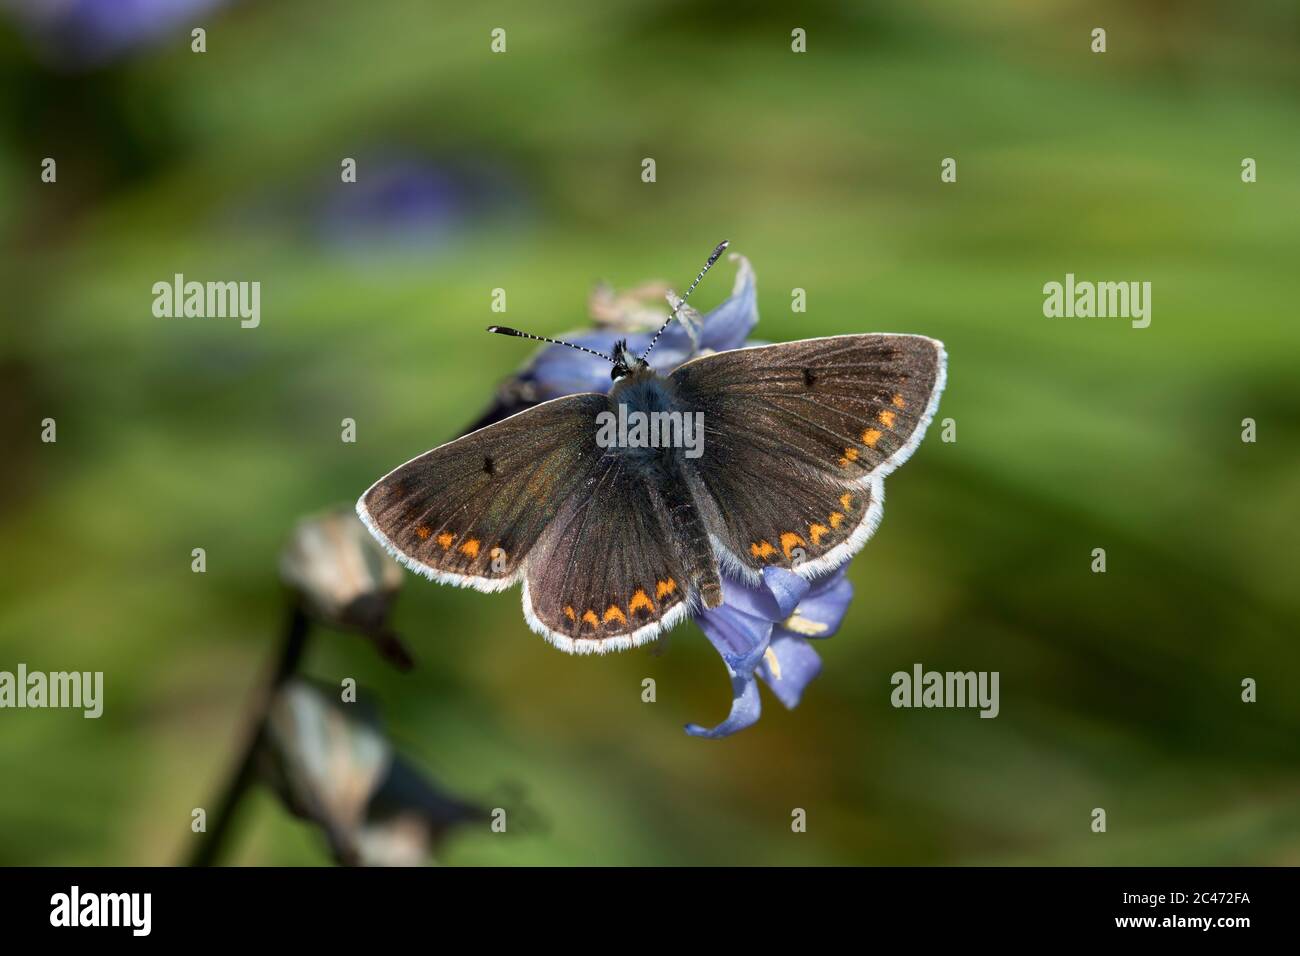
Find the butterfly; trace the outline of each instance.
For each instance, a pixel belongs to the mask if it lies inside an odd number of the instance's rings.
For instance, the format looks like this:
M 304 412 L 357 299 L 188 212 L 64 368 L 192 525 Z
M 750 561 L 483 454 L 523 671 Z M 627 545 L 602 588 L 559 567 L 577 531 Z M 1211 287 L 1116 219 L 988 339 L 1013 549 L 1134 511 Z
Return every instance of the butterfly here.
M 941 341 L 910 334 L 853 334 L 742 348 L 695 357 L 663 376 L 648 363 L 658 332 L 643 355 L 635 357 L 621 341 L 608 356 L 613 384 L 608 394 L 577 394 L 546 401 L 420 455 L 376 481 L 357 502 L 357 512 L 371 533 L 406 567 L 439 582 L 496 593 L 522 582 L 523 615 L 531 628 L 563 651 L 581 654 L 623 650 L 649 642 L 697 609 L 720 606 L 724 573 L 756 584 L 766 568 L 781 567 L 810 580 L 836 569 L 862 548 L 879 523 L 884 503 L 883 479 L 913 454 L 936 410 L 946 377 L 946 354 Z M 599 439 L 610 414 L 665 413 L 692 416 L 703 425 L 699 454 L 671 444 L 654 447 Z M 668 325 L 726 246 L 720 243 L 664 325 Z M 591 351 L 569 343 L 495 326 L 488 330 Z

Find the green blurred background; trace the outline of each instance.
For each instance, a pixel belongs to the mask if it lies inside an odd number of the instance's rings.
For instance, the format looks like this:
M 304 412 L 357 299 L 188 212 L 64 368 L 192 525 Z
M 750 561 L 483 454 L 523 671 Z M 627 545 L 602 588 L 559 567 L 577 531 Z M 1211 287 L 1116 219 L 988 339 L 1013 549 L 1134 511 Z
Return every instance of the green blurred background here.
M 1294 3 L 914 3 L 592 4 L 270 3 L 248 1 L 190 16 L 104 63 L 33 41 L 11 3 L 0 34 L 0 270 L 4 291 L 0 668 L 104 670 L 105 714 L 97 722 L 68 711 L 0 711 L 0 863 L 168 864 L 187 857 L 191 807 L 211 805 L 234 758 L 284 614 L 276 555 L 297 517 L 354 497 L 394 465 L 457 434 L 528 352 L 522 343 L 485 336 L 492 288 L 507 289 L 510 324 L 547 334 L 584 326 L 592 283 L 687 282 L 716 240 L 729 237 L 757 270 L 762 338 L 780 340 L 862 331 L 924 332 L 947 342 L 951 374 L 938 417 L 957 421 L 957 442 L 943 444 L 936 424 L 911 462 L 890 480 L 884 525 L 850 570 L 858 594 L 800 708 L 788 713 L 768 694 L 760 724 L 722 743 L 687 738 L 681 725 L 722 719 L 730 694 L 722 662 L 693 625 L 673 631 L 670 650 L 578 659 L 559 653 L 525 628 L 516 592 L 492 597 L 408 578 L 394 617 L 419 663 L 401 676 L 353 636 L 321 635 L 304 670 L 372 688 L 398 747 L 452 792 L 477 798 L 517 780 L 546 826 L 504 835 L 462 831 L 437 856 L 445 863 L 1300 864 L 1300 662 L 1295 552 L 1300 523 L 1300 322 L 1296 322 L 1300 15 Z M 259 790 L 244 808 L 227 860 L 247 864 L 328 863 L 320 836 Z M 1002 712 L 891 709 L 889 676 L 913 666 L 1000 671 Z M 1043 318 L 1042 285 L 1077 277 L 1153 282 L 1153 324 Z M 174 275 L 262 282 L 262 323 L 153 317 L 151 285 Z M 728 294 L 726 264 L 696 294 L 702 310 Z M 339 183 L 341 158 L 357 158 L 360 183 Z M 39 182 L 42 157 L 58 158 L 58 185 Z M 206 27 L 208 53 L 189 52 L 192 25 Z M 38 441 L 44 417 L 58 419 L 58 444 Z M 207 548 L 208 573 L 190 573 L 192 547 Z M 940 183 L 940 161 L 958 159 L 958 183 Z M 1240 181 L 1242 157 L 1258 160 L 1259 183 Z M 488 51 L 492 28 L 507 29 L 507 54 Z M 1242 678 L 1259 681 L 1259 703 L 1241 703 Z M 1094 806 L 1108 810 L 1108 833 L 1089 831 Z M 1095 26 L 1108 29 L 1108 53 L 1089 51 Z M 658 703 L 641 703 L 642 678 L 657 679 Z M 357 443 L 339 441 L 342 418 L 357 419 Z M 1094 547 L 1107 549 L 1108 573 L 1090 573 Z M 807 54 L 790 52 L 792 28 L 807 30 Z M 791 833 L 793 807 L 808 811 L 808 833 Z M 1242 418 L 1258 421 L 1258 443 L 1240 441 Z M 792 288 L 807 289 L 808 312 L 791 313 Z M 641 158 L 656 158 L 657 183 L 641 182 Z

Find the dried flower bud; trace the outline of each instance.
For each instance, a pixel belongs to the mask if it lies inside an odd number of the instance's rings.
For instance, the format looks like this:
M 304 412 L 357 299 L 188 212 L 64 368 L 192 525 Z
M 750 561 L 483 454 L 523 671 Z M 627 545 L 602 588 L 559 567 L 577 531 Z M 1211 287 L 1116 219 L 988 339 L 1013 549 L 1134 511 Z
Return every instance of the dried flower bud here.
M 663 323 L 670 311 L 651 304 L 664 297 L 667 291 L 667 284 L 661 281 L 652 281 L 619 293 L 606 283 L 599 284 L 593 290 L 588 299 L 589 314 L 596 324 L 627 332 L 653 330 Z
M 293 814 L 316 824 L 322 830 L 337 861 L 357 865 L 417 865 L 426 861 L 445 832 L 455 825 L 488 817 L 481 809 L 443 793 L 416 768 L 394 752 L 374 710 L 360 703 L 343 703 L 324 689 L 300 679 L 285 683 L 271 705 L 259 754 L 261 774 Z
M 313 821 L 322 828 L 336 857 L 342 862 L 361 862 L 356 835 L 363 823 L 366 807 L 391 766 L 394 755 L 375 718 L 357 704 L 335 705 L 327 695 L 305 681 L 295 679 L 282 686 L 273 701 L 266 721 L 261 762 L 263 776 L 295 815 Z
M 387 626 L 387 617 L 403 578 L 401 570 L 369 533 L 351 509 L 342 507 L 304 519 L 296 527 L 280 558 L 281 579 L 298 594 L 304 608 L 310 616 L 329 626 L 360 633 L 370 638 L 384 655 L 403 668 L 411 666 L 410 656 Z

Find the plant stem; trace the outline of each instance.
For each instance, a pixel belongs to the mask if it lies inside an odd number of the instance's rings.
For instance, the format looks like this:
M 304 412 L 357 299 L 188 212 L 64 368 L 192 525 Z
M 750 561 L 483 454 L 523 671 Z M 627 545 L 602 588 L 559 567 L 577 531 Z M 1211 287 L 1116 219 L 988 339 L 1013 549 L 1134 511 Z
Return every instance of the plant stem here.
M 240 803 L 256 776 L 256 762 L 270 709 L 280 688 L 293 677 L 303 656 L 309 631 L 309 621 L 296 600 L 289 614 L 275 667 L 256 707 L 245 750 L 225 788 L 216 812 L 212 815 L 206 833 L 201 834 L 199 844 L 190 859 L 190 866 L 209 866 L 214 864 L 221 851 Z

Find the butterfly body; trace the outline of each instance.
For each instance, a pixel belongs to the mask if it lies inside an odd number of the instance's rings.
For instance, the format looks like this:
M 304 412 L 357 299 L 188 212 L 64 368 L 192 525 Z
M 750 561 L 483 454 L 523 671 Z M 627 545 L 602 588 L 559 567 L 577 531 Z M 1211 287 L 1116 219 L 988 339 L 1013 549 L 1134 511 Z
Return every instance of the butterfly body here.
M 878 524 L 883 506 L 883 477 L 911 456 L 934 412 L 944 384 L 946 359 L 941 343 L 919 335 L 863 334 L 746 348 L 696 357 L 666 376 L 616 348 L 610 394 L 578 394 L 542 403 L 417 457 L 376 482 L 358 501 L 357 511 L 377 538 L 405 565 L 438 581 L 494 592 L 522 581 L 524 616 L 532 628 L 565 651 L 587 653 L 624 649 L 651 640 L 699 606 L 716 607 L 723 599 L 723 573 L 754 582 L 769 567 L 783 567 L 807 579 L 827 574 L 859 550 Z M 600 415 L 622 413 L 695 415 L 702 424 L 701 454 L 680 447 L 598 442 Z
M 644 420 L 656 415 L 668 415 L 683 416 L 692 414 L 693 410 L 684 405 L 670 379 L 663 377 L 647 366 L 630 373 L 615 382 L 609 394 L 609 412 L 625 421 L 639 417 Z M 654 465 L 673 470 L 685 449 L 669 444 L 657 443 L 653 445 L 630 445 L 616 448 L 626 457 L 650 467 Z

